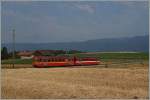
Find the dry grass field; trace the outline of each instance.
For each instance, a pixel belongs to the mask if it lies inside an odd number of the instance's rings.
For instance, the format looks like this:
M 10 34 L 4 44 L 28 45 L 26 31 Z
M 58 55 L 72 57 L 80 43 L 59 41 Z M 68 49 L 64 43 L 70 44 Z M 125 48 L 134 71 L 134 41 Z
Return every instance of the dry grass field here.
M 125 68 L 30 68 L 8 69 L 2 69 L 2 75 L 1 79 L 2 83 L 2 98 L 21 99 L 34 99 L 39 98 L 37 99 L 58 98 L 64 98 L 62 99 L 71 98 L 86 98 L 90 99 L 99 98 L 122 98 L 126 99 L 131 98 L 141 98 L 145 99 L 148 98 L 148 64 L 147 67 L 141 67 Z

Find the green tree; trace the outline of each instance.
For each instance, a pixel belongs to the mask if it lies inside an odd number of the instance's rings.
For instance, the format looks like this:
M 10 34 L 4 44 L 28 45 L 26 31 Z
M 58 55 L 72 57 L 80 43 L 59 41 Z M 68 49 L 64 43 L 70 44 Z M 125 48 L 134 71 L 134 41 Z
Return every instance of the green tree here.
M 3 47 L 1 51 L 1 59 L 8 59 L 8 52 L 6 47 Z
M 76 50 L 69 50 L 68 53 L 70 54 L 81 53 L 82 53 L 82 51 Z

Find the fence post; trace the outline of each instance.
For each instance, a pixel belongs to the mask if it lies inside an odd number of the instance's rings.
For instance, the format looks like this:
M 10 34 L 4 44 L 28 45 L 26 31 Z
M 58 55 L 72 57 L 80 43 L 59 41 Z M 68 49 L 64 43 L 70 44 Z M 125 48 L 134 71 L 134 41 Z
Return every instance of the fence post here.
M 144 64 L 141 60 L 141 65 L 144 66 Z
M 108 64 L 106 62 L 105 67 L 106 68 L 108 68 Z

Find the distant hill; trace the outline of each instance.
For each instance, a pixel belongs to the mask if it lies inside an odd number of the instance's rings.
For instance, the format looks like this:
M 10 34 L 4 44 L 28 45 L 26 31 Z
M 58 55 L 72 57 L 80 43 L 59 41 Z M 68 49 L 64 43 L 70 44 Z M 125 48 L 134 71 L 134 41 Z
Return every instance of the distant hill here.
M 82 42 L 76 42 L 60 43 L 28 43 L 17 43 L 16 46 L 16 50 L 30 50 L 47 49 L 61 49 L 66 50 L 72 49 L 76 50 L 89 51 L 133 51 L 144 52 L 148 52 L 149 50 L 149 35 L 144 35 L 146 36 L 127 37 L 121 38 L 110 38 L 102 39 L 90 40 Z M 6 46 L 10 52 L 12 49 L 12 44 L 2 44 L 2 48 L 4 46 Z

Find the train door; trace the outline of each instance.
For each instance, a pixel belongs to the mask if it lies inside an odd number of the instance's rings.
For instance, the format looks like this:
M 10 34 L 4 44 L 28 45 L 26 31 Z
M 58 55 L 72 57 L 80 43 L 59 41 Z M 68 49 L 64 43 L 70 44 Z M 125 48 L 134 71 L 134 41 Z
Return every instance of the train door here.
M 76 65 L 76 63 L 77 59 L 74 55 L 73 60 L 74 65 Z

